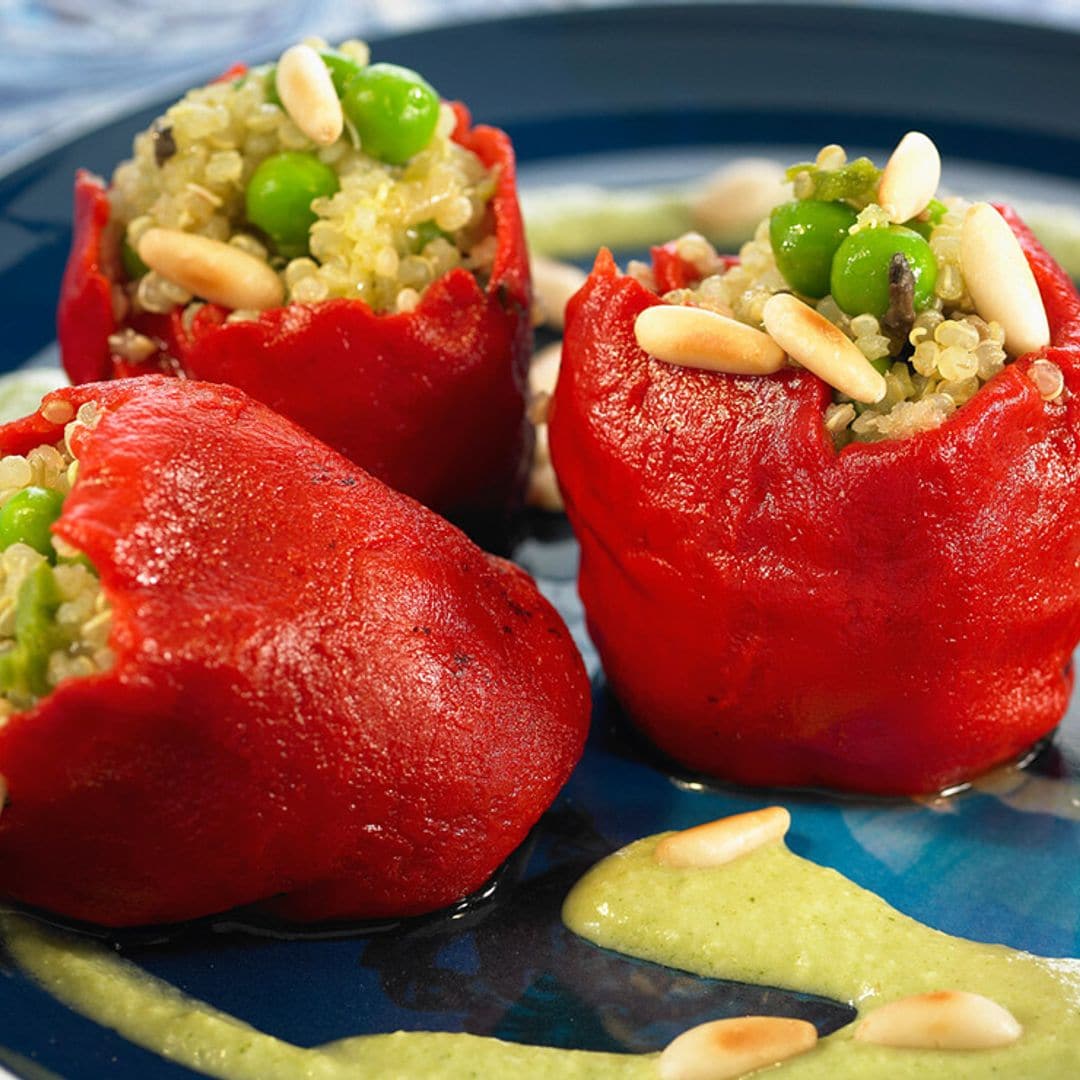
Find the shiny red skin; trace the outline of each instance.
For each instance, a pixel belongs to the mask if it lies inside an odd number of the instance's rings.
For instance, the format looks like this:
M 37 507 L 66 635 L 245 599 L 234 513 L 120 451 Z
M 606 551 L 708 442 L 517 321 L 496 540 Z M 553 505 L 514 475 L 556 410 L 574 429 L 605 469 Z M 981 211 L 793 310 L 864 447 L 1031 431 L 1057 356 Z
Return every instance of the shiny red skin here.
M 516 195 L 514 154 L 507 135 L 489 126 L 471 127 L 467 111 L 459 104 L 455 139 L 500 172 L 492 202 L 498 250 L 490 280 L 484 290 L 464 268 L 451 271 L 426 291 L 416 311 L 399 314 L 375 314 L 364 301 L 342 299 L 270 309 L 249 322 L 226 324 L 227 309 L 207 304 L 185 328 L 179 313 L 126 317 L 123 322 L 160 343 L 157 355 L 136 366 L 111 353 L 107 338 L 120 327 L 113 313 L 111 282 L 122 281 L 116 230 L 109 227 L 109 203 L 103 182 L 84 171 L 76 177 L 73 239 L 59 300 L 57 330 L 63 364 L 74 383 L 157 372 L 234 385 L 290 418 L 387 483 L 439 511 L 459 518 L 507 510 L 519 501 L 531 453 L 532 431 L 525 417 L 525 375 L 531 348 L 531 288 L 522 222 Z
M 762 379 L 681 369 L 649 358 L 634 341 L 634 319 L 658 297 L 619 272 L 606 251 L 568 309 L 563 363 L 550 418 L 551 449 L 568 513 L 583 548 L 579 587 L 609 682 L 635 724 L 665 753 L 694 770 L 751 785 L 818 786 L 888 794 L 938 791 L 1015 756 L 1054 728 L 1067 707 L 1080 622 L 1080 301 L 1070 281 L 1011 212 L 1004 210 L 1034 270 L 1049 314 L 1053 344 L 1042 352 L 1064 370 L 1068 393 L 1044 404 L 1027 374 L 1033 355 L 1011 364 L 940 429 L 906 439 L 834 449 L 821 420 L 831 389 L 807 371 L 790 370 Z
M 8 804 L 0 815 L 0 894 L 71 917 L 114 926 L 182 920 L 261 900 L 291 920 L 401 916 L 437 909 L 477 889 L 524 837 L 565 781 L 582 750 L 589 709 L 588 683 L 577 650 L 559 617 L 520 568 L 482 552 L 446 521 L 379 482 L 292 424 L 234 389 L 152 376 L 56 391 L 47 401 L 99 402 L 104 418 L 79 444 L 80 476 L 53 531 L 91 557 L 114 608 L 115 669 L 69 682 L 0 727 L 0 772 L 7 781 Z M 23 452 L 62 433 L 38 414 L 0 429 L 0 453 Z

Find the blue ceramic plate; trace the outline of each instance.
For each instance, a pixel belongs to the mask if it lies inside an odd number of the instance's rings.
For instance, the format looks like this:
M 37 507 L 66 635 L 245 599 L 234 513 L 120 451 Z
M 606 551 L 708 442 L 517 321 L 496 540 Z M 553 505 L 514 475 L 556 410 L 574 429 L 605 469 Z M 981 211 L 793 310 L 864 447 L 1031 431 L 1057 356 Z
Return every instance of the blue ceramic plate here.
M 540 521 L 517 557 L 538 577 L 574 628 L 595 677 L 597 708 L 588 752 L 553 810 L 501 873 L 488 896 L 451 915 L 316 940 L 253 936 L 225 923 L 183 928 L 170 942 L 135 933 L 119 935 L 123 954 L 183 990 L 274 1035 L 305 1047 L 362 1033 L 402 1029 L 464 1031 L 557 1046 L 638 1051 L 657 1048 L 685 1027 L 708 1017 L 763 1011 L 807 1016 L 828 1031 L 851 1018 L 846 1007 L 772 990 L 702 980 L 669 994 L 675 973 L 588 947 L 562 929 L 557 913 L 566 889 L 597 858 L 639 836 L 757 807 L 781 798 L 795 813 L 790 845 L 799 853 L 838 869 L 914 917 L 951 933 L 1053 955 L 1077 956 L 1080 891 L 1080 712 L 1077 706 L 1025 774 L 1003 773 L 947 800 L 875 801 L 711 788 L 671 776 L 626 732 L 585 640 L 573 582 L 576 548 L 558 519 Z M 959 182 L 1017 193 L 1080 200 L 1080 113 L 1058 104 L 1080 100 L 1079 39 L 1063 32 L 933 15 L 806 6 L 723 6 L 583 12 L 445 28 L 380 42 L 378 55 L 421 69 L 445 95 L 469 101 L 477 117 L 507 127 L 517 144 L 525 184 L 590 179 L 623 184 L 687 177 L 747 147 L 789 159 L 830 141 L 883 150 L 910 126 L 932 131 Z M 0 367 L 14 369 L 51 345 L 55 299 L 68 241 L 71 178 L 78 165 L 107 173 L 164 105 L 161 101 L 43 152 L 0 180 Z M 20 1077 L 108 1077 L 153 1080 L 193 1075 L 65 1009 L 0 960 L 0 1061 Z

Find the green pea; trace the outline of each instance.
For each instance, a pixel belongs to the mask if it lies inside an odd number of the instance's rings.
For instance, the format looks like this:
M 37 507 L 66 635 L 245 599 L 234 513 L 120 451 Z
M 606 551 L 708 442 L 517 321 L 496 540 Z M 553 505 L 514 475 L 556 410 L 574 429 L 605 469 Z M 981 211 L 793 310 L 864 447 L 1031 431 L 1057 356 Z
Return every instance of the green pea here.
M 914 305 L 917 310 L 927 307 L 933 297 L 937 274 L 937 266 L 934 254 L 926 240 L 916 232 L 901 225 L 884 228 L 867 228 L 847 237 L 841 244 L 833 260 L 831 274 L 831 289 L 833 297 L 842 310 L 851 315 L 869 313 L 881 318 L 889 308 L 889 267 L 893 255 L 899 252 L 905 256 L 914 278 Z
M 947 206 L 936 199 L 932 199 L 926 209 L 927 219 L 914 218 L 904 223 L 904 226 L 918 232 L 924 239 L 929 240 L 932 230 L 941 220 L 947 212 Z
M 328 70 L 339 99 L 344 95 L 346 85 L 350 78 L 361 70 L 360 64 L 337 50 L 319 50 L 319 54 Z M 272 64 L 264 72 L 265 84 L 265 94 L 267 102 L 282 107 L 282 102 L 276 86 L 277 64 Z
M 317 216 L 310 206 L 314 199 L 333 195 L 339 188 L 338 177 L 332 168 L 321 161 L 315 154 L 296 151 L 286 151 L 267 158 L 257 167 L 248 184 L 245 197 L 247 219 L 269 237 L 280 254 L 290 258 L 307 253 L 309 231 Z
M 830 271 L 834 254 L 856 220 L 856 212 L 845 203 L 796 200 L 775 208 L 770 215 L 770 239 L 777 265 L 789 285 L 797 292 L 812 298 L 820 298 L 829 292 Z
M 121 245 L 121 261 L 126 275 L 129 281 L 134 281 L 146 274 L 150 269 L 141 258 L 132 244 L 126 238 Z
M 346 85 L 351 78 L 362 70 L 360 65 L 354 60 L 336 50 L 328 49 L 319 51 L 319 54 L 330 73 L 332 81 L 339 98 L 344 96 Z
M 54 561 L 56 554 L 51 542 L 50 527 L 61 514 L 64 498 L 58 491 L 36 486 L 30 486 L 13 495 L 0 509 L 0 550 L 6 549 L 18 541 L 25 544 Z
M 407 235 L 410 240 L 410 247 L 414 253 L 421 253 L 428 243 L 438 238 L 449 238 L 449 235 L 438 227 L 433 220 L 427 220 L 416 225 L 407 230 Z
M 0 656 L 0 690 L 27 703 L 48 693 L 47 666 L 49 654 L 63 643 L 63 637 L 55 622 L 55 615 L 61 601 L 52 568 L 43 562 L 31 572 L 21 585 L 16 599 L 15 616 L 15 645 Z
M 284 107 L 276 86 L 277 65 L 274 64 L 269 66 L 262 75 L 264 82 L 264 90 L 266 102 L 280 108 Z
M 347 83 L 342 103 L 346 115 L 360 137 L 362 151 L 389 164 L 404 164 L 430 142 L 438 120 L 440 102 L 437 92 L 415 71 L 389 64 L 376 64 L 359 70 Z

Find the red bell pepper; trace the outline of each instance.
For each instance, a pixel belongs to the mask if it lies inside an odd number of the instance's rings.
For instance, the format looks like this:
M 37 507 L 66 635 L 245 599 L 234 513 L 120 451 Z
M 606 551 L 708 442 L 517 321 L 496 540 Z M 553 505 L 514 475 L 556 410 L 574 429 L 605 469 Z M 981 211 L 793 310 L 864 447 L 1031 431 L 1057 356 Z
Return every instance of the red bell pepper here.
M 268 310 L 252 321 L 226 324 L 227 309 L 207 304 L 186 327 L 178 310 L 166 315 L 145 314 L 115 319 L 111 283 L 121 281 L 117 230 L 109 228 L 110 207 L 103 182 L 83 171 L 76 178 L 73 241 L 61 289 L 57 327 L 62 360 L 69 376 L 76 383 L 157 372 L 234 385 L 292 419 L 385 482 L 441 512 L 460 518 L 505 510 L 520 498 L 531 453 L 532 430 L 525 417 L 525 376 L 531 348 L 531 289 L 522 222 L 516 196 L 514 155 L 508 136 L 493 127 L 472 127 L 465 107 L 455 104 L 459 123 L 452 137 L 499 173 L 492 204 L 498 248 L 489 283 L 482 290 L 471 272 L 456 268 L 428 288 L 413 313 L 375 314 L 364 301 L 340 299 Z M 135 365 L 111 353 L 107 337 L 122 326 L 131 326 L 159 344 L 157 354 Z
M 1073 681 L 1071 654 L 1080 639 L 1080 301 L 1071 283 L 1013 214 L 1005 212 L 1034 270 L 1049 316 L 1053 342 L 1043 353 L 1063 370 L 1068 392 L 1046 404 L 1027 375 L 1033 356 L 1011 363 L 941 428 L 901 440 L 849 445 L 837 454 L 822 422 L 832 390 L 808 371 L 794 369 L 762 379 L 675 368 L 646 356 L 634 339 L 634 318 L 659 298 L 619 271 L 606 251 L 567 312 L 563 365 L 549 422 L 552 454 L 571 521 L 581 542 L 580 591 L 609 682 L 634 722 L 666 753 L 689 768 L 753 785 L 823 785 L 883 794 L 937 791 L 1014 757 L 1052 730 L 1064 713 Z
M 410 915 L 444 906 L 479 887 L 525 835 L 562 786 L 582 750 L 589 708 L 588 682 L 569 632 L 523 571 L 481 551 L 444 520 L 374 479 L 287 421 L 233 388 L 148 377 L 59 390 L 47 401 L 98 402 L 104 416 L 78 443 L 79 478 L 53 531 L 90 557 L 113 607 L 115 667 L 103 674 L 65 681 L 39 703 L 0 725 L 0 773 L 6 780 L 7 804 L 0 815 L 0 894 L 76 918 L 114 925 L 180 920 L 260 900 L 292 919 Z M 0 429 L 0 454 L 21 453 L 62 433 L 39 414 Z

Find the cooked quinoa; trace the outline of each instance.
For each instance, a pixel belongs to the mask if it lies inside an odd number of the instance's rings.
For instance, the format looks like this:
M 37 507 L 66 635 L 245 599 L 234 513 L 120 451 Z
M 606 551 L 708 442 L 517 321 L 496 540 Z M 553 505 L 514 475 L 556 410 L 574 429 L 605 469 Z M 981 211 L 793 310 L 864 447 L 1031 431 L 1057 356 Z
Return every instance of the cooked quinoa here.
M 852 441 L 869 442 L 908 436 L 940 426 L 1009 363 L 1002 325 L 979 317 L 967 288 L 960 260 L 960 233 L 969 202 L 953 197 L 936 204 L 934 216 L 923 214 L 924 234 L 937 267 L 932 296 L 921 310 L 910 309 L 906 322 L 889 328 L 875 313 L 847 314 L 830 293 L 817 300 L 798 294 L 780 270 L 770 233 L 770 218 L 765 219 L 739 253 L 739 262 L 728 268 L 705 238 L 693 232 L 676 241 L 676 252 L 703 276 L 695 287 L 666 293 L 665 301 L 708 308 L 762 330 L 765 304 L 773 294 L 794 292 L 847 335 L 885 378 L 886 395 L 874 404 L 860 404 L 836 391 L 824 415 L 825 426 L 839 449 Z M 855 219 L 848 232 L 889 227 L 887 213 L 866 195 L 874 190 L 879 172 L 865 159 L 849 163 L 841 147 L 826 147 L 814 163 L 789 171 L 796 198 L 836 198 L 842 179 L 860 188 L 848 201 Z M 1064 385 L 1060 371 L 1050 361 L 1038 360 L 1030 375 L 1047 401 L 1061 394 Z M 649 287 L 656 287 L 649 267 L 633 262 L 628 271 Z
M 353 125 L 346 122 L 343 134 L 329 146 L 318 146 L 302 132 L 276 97 L 274 66 L 266 66 L 232 79 L 191 90 L 135 139 L 133 157 L 116 167 L 110 191 L 112 217 L 122 231 L 128 277 L 125 301 L 134 311 L 167 312 L 181 305 L 194 312 L 198 297 L 132 258 L 142 236 L 153 227 L 179 230 L 226 242 L 268 263 L 282 277 L 286 301 L 315 302 L 335 297 L 363 299 L 379 312 L 413 309 L 428 285 L 458 265 L 482 275 L 489 271 L 496 249 L 489 203 L 498 177 L 471 152 L 450 139 L 456 122 L 452 108 L 441 103 L 434 132 L 427 144 L 402 164 L 390 164 L 366 153 Z M 260 164 L 286 151 L 313 155 L 336 175 L 340 190 L 309 203 L 315 215 L 305 252 L 278 251 L 273 239 L 246 219 L 245 192 Z M 361 68 L 368 67 L 368 48 L 363 42 L 342 43 L 337 52 Z M 137 362 L 142 342 L 112 344 Z M 232 319 L 252 318 L 253 311 L 236 310 Z M 312 48 L 327 50 L 326 42 L 311 39 Z
M 64 679 L 94 674 L 112 668 L 115 658 L 108 644 L 113 614 L 97 573 L 81 554 L 53 537 L 48 555 L 23 541 L 10 542 L 0 554 L 0 722 L 11 713 L 30 707 Z M 68 494 L 79 469 L 69 441 L 75 426 L 96 423 L 96 408 L 86 403 L 66 428 L 64 439 L 54 445 L 40 445 L 24 456 L 12 455 L 0 458 L 0 518 L 13 499 L 28 491 L 56 493 L 58 503 Z

